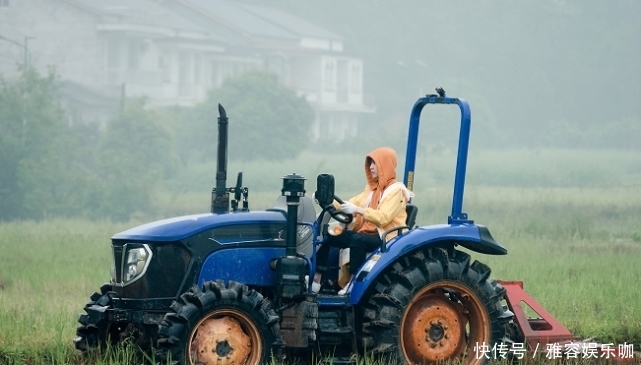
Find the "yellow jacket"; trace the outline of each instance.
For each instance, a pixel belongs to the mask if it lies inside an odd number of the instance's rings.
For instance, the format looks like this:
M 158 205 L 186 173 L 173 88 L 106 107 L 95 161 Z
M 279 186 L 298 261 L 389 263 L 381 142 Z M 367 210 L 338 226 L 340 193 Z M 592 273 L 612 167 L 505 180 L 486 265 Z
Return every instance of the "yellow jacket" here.
M 407 202 L 413 195 L 402 183 L 397 182 L 388 187 L 383 193 L 378 209 L 368 208 L 369 198 L 371 199 L 371 190 L 368 184 L 362 193 L 350 199 L 349 202 L 356 205 L 364 208 L 363 218 L 367 221 L 371 222 L 376 225 L 379 235 L 390 229 L 406 225 L 407 214 L 406 209 Z M 396 236 L 398 232 L 392 232 L 386 237 L 388 240 Z
M 366 221 L 362 225 L 358 224 L 355 229 L 366 232 L 374 232 L 374 225 L 380 236 L 386 231 L 396 227 L 405 226 L 407 217 L 406 208 L 407 203 L 415 195 L 400 182 L 396 181 L 397 154 L 392 148 L 382 147 L 374 150 L 367 155 L 365 161 L 365 174 L 368 183 L 362 193 L 350 199 L 349 202 L 364 209 L 362 218 Z M 373 163 L 377 164 L 377 178 L 373 177 L 369 167 Z M 396 236 L 398 232 L 392 232 L 385 238 L 390 239 Z M 335 208 L 340 208 L 335 201 Z M 361 218 L 357 216 L 357 220 Z

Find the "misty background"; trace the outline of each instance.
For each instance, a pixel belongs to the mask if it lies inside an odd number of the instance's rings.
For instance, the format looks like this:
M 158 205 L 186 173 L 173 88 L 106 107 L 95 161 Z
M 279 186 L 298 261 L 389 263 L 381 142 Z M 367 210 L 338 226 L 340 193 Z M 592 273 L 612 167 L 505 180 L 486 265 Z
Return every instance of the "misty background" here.
M 575 147 L 617 147 L 635 148 L 640 140 L 639 127 L 641 112 L 641 73 L 638 68 L 641 60 L 641 26 L 638 20 L 641 13 L 641 3 L 634 1 L 603 2 L 599 1 L 465 1 L 453 3 L 439 2 L 404 1 L 391 3 L 386 1 L 357 2 L 324 1 L 323 5 L 281 0 L 280 6 L 334 30 L 345 37 L 346 48 L 364 58 L 365 88 L 376 95 L 377 124 L 398 123 L 400 128 L 405 126 L 409 108 L 418 95 L 434 92 L 434 87 L 441 86 L 451 95 L 467 99 L 472 106 L 475 127 L 473 140 L 484 147 L 529 147 L 542 146 Z
M 71 125 L 58 95 L 58 77 L 42 69 L 2 75 L 0 110 L 2 164 L 0 190 L 1 220 L 38 219 L 56 216 L 80 216 L 126 220 L 133 216 L 158 217 L 207 211 L 211 189 L 215 184 L 217 102 L 227 106 L 230 120 L 230 149 L 227 186 L 234 186 L 237 171 L 244 171 L 244 184 L 250 188 L 250 209 L 265 208 L 280 194 L 281 177 L 293 172 L 307 176 L 307 191 L 314 191 L 316 173 L 333 173 L 337 179 L 337 194 L 347 198 L 362 189 L 364 154 L 381 145 L 393 146 L 399 153 L 398 178 L 402 179 L 409 112 L 416 99 L 442 86 L 449 96 L 467 99 L 472 109 L 472 128 L 467 186 L 544 187 L 601 187 L 638 186 L 641 175 L 641 71 L 641 1 L 469 1 L 445 2 L 409 0 L 391 2 L 378 0 L 304 2 L 291 0 L 246 1 L 240 3 L 278 8 L 341 36 L 345 53 L 363 59 L 363 94 L 375 110 L 359 121 L 357 135 L 342 139 L 316 142 L 305 134 L 313 118 L 308 106 L 267 73 L 251 72 L 225 80 L 221 86 L 210 91 L 206 101 L 195 106 L 149 108 L 144 99 L 123 99 L 106 125 Z M 456 106 L 428 106 L 423 110 L 415 186 L 417 193 L 435 187 L 449 187 L 452 182 L 460 116 Z M 20 65 L 23 55 L 15 52 L 2 55 L 1 62 Z M 25 134 L 26 121 L 39 128 Z M 263 99 L 268 94 L 272 102 L 246 102 Z

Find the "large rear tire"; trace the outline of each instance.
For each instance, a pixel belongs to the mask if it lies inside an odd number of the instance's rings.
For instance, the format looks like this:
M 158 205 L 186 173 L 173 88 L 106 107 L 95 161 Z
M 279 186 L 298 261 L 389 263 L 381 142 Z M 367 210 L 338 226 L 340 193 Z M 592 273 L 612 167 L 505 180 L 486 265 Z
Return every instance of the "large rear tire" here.
M 257 365 L 269 362 L 273 352 L 280 350 L 277 332 L 279 319 L 269 302 L 259 293 L 231 280 L 226 287 L 222 281 L 205 283 L 203 290 L 195 287 L 175 301 L 172 306 L 173 312 L 166 314 L 159 328 L 156 357 L 164 364 L 170 359 L 172 363 L 189 365 L 204 364 L 238 364 Z
M 485 265 L 477 261 L 470 264 L 470 255 L 453 249 L 449 251 L 439 248 L 432 248 L 409 255 L 398 260 L 387 273 L 381 276 L 375 286 L 375 291 L 368 299 L 363 312 L 363 345 L 365 350 L 377 356 L 382 355 L 403 364 L 428 364 L 454 359 L 462 360 L 466 364 L 484 364 L 492 352 L 484 352 L 503 340 L 507 321 L 511 318 L 510 313 L 504 311 L 502 303 L 505 289 L 494 281 L 488 280 L 491 270 Z

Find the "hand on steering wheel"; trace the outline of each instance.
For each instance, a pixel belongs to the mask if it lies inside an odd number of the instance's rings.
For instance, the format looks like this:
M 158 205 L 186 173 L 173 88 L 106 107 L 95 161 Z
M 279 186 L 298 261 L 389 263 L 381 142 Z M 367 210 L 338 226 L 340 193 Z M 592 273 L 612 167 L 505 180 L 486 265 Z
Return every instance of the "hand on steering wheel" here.
M 347 203 L 341 204 L 341 211 L 348 214 L 354 215 L 354 214 L 358 213 L 362 215 L 364 212 L 362 208 L 357 206 L 356 205 L 349 202 L 345 202 Z
M 340 211 L 335 209 L 331 204 L 325 208 L 332 218 L 341 223 L 349 224 L 353 221 L 354 217 L 352 213 L 349 213 L 343 210 Z M 341 206 L 347 204 L 343 200 L 336 196 L 334 196 L 334 199 L 339 202 Z

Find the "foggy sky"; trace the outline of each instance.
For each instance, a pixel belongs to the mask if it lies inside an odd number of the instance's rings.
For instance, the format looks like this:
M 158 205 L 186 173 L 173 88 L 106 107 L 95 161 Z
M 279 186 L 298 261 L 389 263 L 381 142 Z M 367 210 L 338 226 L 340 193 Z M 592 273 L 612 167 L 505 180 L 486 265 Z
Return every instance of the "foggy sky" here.
M 628 118 L 641 122 L 641 21 L 641 2 L 631 0 L 610 2 L 549 0 L 539 1 L 472 0 L 451 2 L 409 0 L 398 1 L 370 0 L 306 2 L 282 0 L 271 2 L 344 36 L 345 51 L 365 58 L 365 91 L 375 97 L 379 121 L 386 124 L 394 114 L 407 115 L 412 104 L 422 93 L 433 93 L 436 86 L 443 86 L 450 95 L 464 98 L 471 102 L 475 119 L 483 125 L 498 125 L 509 133 L 503 142 L 517 144 L 527 134 L 545 133 L 544 125 L 564 121 L 582 126 L 603 124 Z M 254 1 L 265 4 L 270 1 Z

